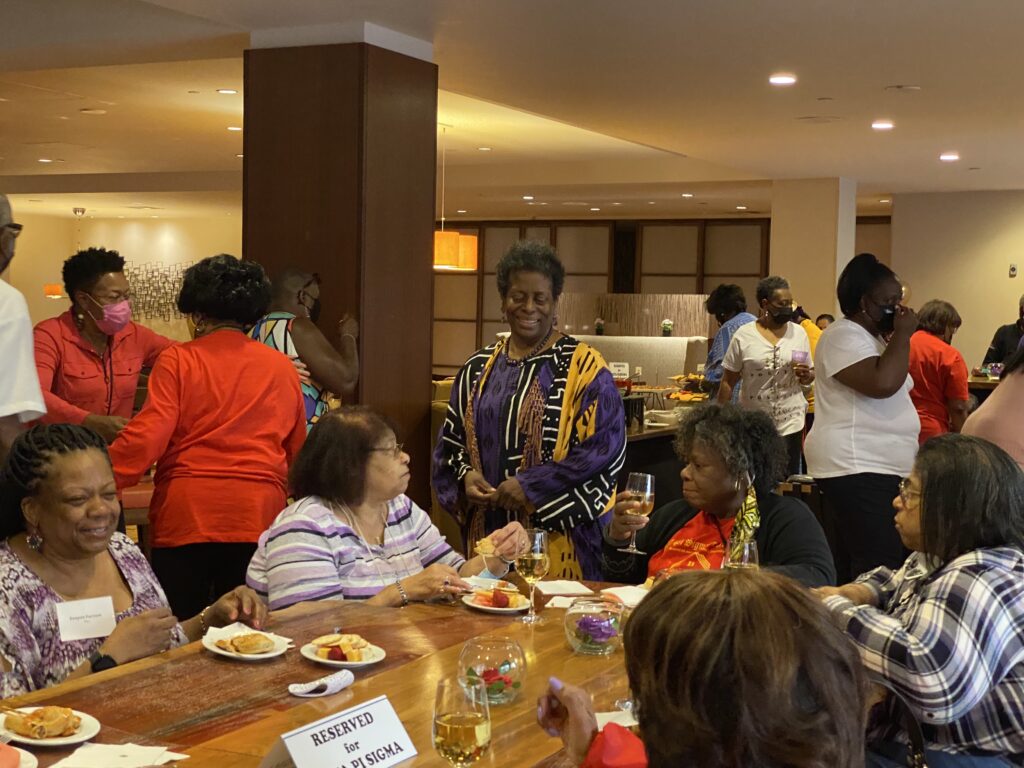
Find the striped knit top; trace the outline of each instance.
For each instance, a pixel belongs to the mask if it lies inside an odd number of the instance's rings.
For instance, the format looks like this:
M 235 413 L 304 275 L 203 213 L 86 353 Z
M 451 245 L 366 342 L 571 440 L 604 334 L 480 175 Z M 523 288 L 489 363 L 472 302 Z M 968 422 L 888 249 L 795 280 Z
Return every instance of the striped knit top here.
M 267 601 L 272 611 L 303 601 L 319 600 L 368 599 L 398 580 L 417 574 L 433 563 L 440 562 L 459 568 L 465 559 L 450 547 L 424 510 L 403 494 L 388 502 L 383 545 L 367 543 L 319 497 L 304 497 L 283 510 L 261 537 L 247 572 L 246 583 Z

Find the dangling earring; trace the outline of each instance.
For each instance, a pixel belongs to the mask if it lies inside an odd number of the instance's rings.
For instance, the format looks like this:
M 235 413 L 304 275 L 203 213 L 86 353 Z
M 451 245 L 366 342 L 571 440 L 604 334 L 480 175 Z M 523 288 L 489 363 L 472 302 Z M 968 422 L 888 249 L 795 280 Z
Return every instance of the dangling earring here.
M 34 529 L 26 534 L 26 542 L 29 548 L 36 552 L 41 552 L 43 545 L 43 539 L 37 530 Z

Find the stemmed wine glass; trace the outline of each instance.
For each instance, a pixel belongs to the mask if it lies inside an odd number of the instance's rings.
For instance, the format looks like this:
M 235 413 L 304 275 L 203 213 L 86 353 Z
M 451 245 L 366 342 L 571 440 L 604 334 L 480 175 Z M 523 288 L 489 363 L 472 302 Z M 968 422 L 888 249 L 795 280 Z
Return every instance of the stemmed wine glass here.
M 724 569 L 746 569 L 757 570 L 759 566 L 759 560 L 756 542 L 752 539 L 736 543 L 729 541 L 722 567 Z
M 491 724 L 485 682 L 481 679 L 449 677 L 438 681 L 435 701 L 433 724 L 433 741 L 435 750 L 455 768 L 463 768 L 480 760 L 489 748 L 491 737 Z
M 653 510 L 654 502 L 654 477 L 650 474 L 633 472 L 629 474 L 625 491 L 641 504 L 639 509 L 626 513 L 637 517 L 648 517 Z M 631 532 L 630 542 L 627 547 L 618 549 L 618 551 L 633 554 L 646 554 L 636 548 L 636 529 Z
M 526 529 L 528 546 L 524 553 L 520 554 L 516 560 L 516 571 L 530 585 L 529 608 L 528 614 L 521 618 L 522 622 L 530 624 L 542 623 L 542 618 L 536 614 L 534 604 L 535 584 L 548 573 L 550 562 L 548 547 L 548 536 L 546 531 L 539 529 Z

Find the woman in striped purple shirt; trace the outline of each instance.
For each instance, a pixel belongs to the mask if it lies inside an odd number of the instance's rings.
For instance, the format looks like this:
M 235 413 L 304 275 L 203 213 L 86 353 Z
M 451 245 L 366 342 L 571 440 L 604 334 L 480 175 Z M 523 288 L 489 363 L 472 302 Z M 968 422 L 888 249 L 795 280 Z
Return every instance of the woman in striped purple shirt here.
M 324 416 L 312 429 L 291 470 L 291 483 L 296 502 L 280 513 L 269 529 L 262 534 L 247 572 L 247 583 L 276 610 L 302 601 L 356 599 L 379 605 L 394 606 L 456 594 L 471 589 L 461 577 L 476 575 L 503 577 L 517 553 L 526 547 L 526 533 L 517 521 L 491 534 L 497 557 L 477 556 L 467 561 L 446 542 L 425 511 L 404 495 L 409 479 L 408 457 L 384 418 L 364 406 L 348 406 Z

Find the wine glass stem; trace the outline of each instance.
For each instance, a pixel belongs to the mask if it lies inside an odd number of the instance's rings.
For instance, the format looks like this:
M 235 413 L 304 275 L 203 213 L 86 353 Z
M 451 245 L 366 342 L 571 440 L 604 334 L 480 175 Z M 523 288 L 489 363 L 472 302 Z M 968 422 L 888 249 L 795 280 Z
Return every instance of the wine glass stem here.
M 530 583 L 530 602 L 528 614 L 530 619 L 532 620 L 535 614 L 534 601 L 535 583 Z
M 635 529 L 631 533 L 630 541 L 629 545 L 629 549 L 632 550 L 636 548 L 636 539 L 637 533 Z

